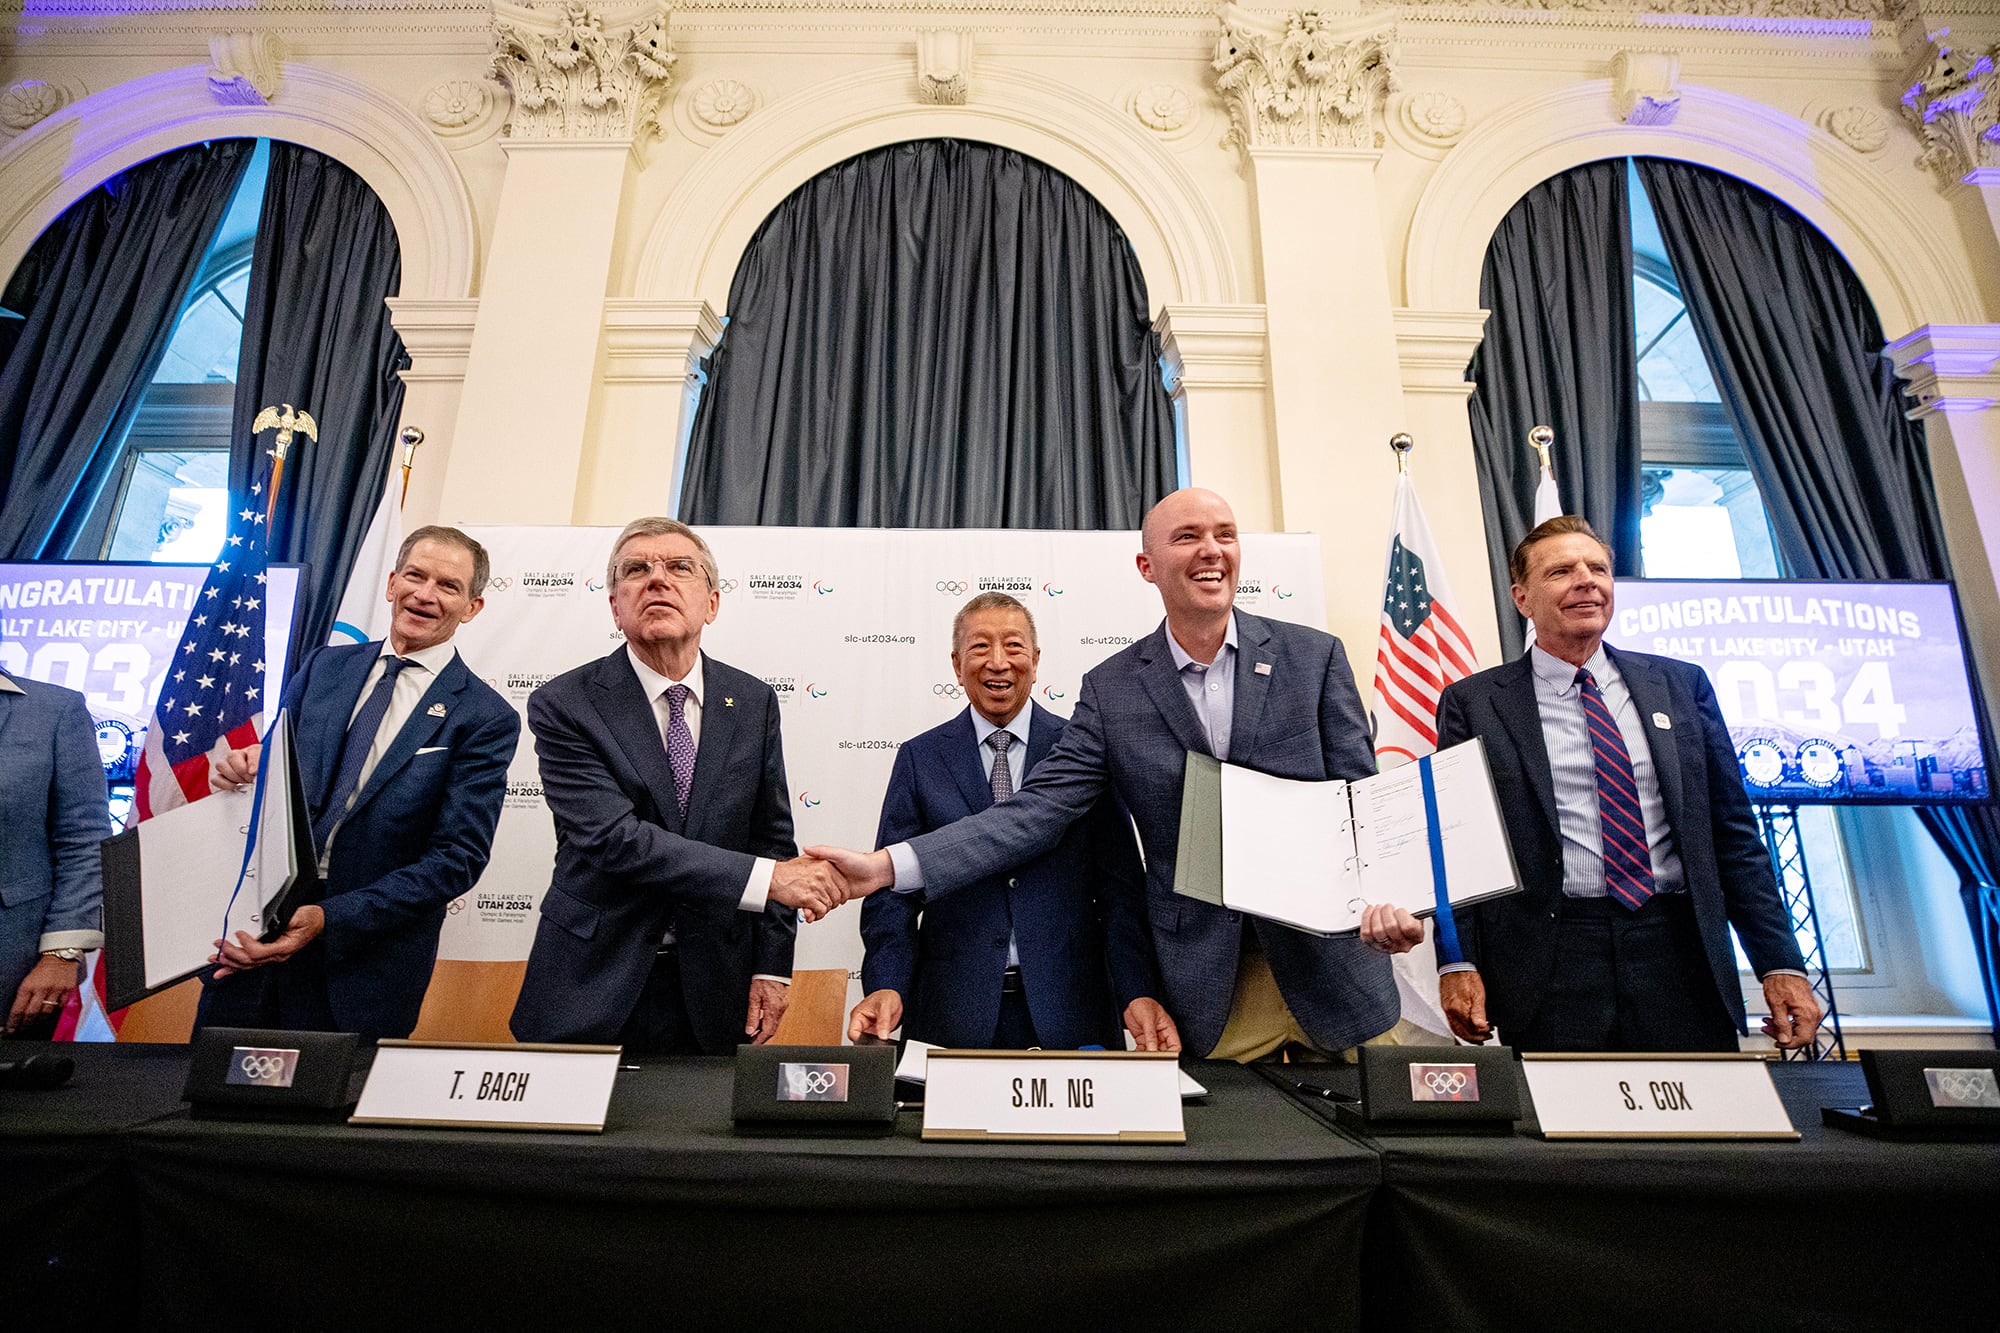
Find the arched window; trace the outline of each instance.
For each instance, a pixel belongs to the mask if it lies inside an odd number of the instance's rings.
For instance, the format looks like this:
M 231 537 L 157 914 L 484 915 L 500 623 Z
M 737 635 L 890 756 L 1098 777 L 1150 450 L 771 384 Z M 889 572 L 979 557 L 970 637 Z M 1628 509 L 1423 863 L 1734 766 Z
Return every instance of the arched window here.
M 269 144 L 260 140 L 178 316 L 174 332 L 125 438 L 120 459 L 70 552 L 71 558 L 188 563 L 213 561 L 225 535 L 232 407 L 257 222 L 268 171 Z

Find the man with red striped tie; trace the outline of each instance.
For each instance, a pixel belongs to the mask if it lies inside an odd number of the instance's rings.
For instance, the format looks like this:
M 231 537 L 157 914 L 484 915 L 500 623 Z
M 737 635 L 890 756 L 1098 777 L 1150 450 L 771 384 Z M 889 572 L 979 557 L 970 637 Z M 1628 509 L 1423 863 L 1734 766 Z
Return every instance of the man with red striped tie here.
M 1713 690 L 1698 665 L 1610 648 L 1601 642 L 1613 614 L 1612 551 L 1582 518 L 1562 515 L 1535 527 L 1509 559 L 1513 600 L 1535 625 L 1536 641 L 1523 657 L 1448 686 L 1438 709 L 1438 748 L 1481 737 L 1498 791 L 1511 794 L 1504 812 L 1524 891 L 1477 905 L 1457 917 L 1465 961 L 1441 968 L 1441 1003 L 1456 1035 L 1477 1043 L 1497 1026 L 1504 1042 L 1523 1051 L 1734 1051 L 1746 1019 L 1728 927 L 1734 926 L 1770 1007 L 1763 1031 L 1784 1048 L 1809 1044 L 1821 1018 Z

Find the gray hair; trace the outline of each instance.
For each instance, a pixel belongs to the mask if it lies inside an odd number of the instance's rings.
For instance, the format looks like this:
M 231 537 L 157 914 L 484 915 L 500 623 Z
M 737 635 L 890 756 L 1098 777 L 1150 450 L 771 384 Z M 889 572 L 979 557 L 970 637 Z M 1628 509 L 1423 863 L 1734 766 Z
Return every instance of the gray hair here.
M 1013 596 L 1002 592 L 990 591 L 978 594 L 960 608 L 954 618 L 952 628 L 953 653 L 961 649 L 964 623 L 974 614 L 990 610 L 1007 610 L 1019 613 L 1026 622 L 1030 647 L 1039 649 L 1034 618 L 1026 606 Z
M 428 525 L 417 529 L 406 536 L 399 550 L 396 563 L 397 572 L 403 568 L 416 544 L 422 541 L 432 541 L 457 547 L 471 555 L 473 566 L 471 582 L 468 592 L 471 599 L 476 600 L 482 596 L 490 577 L 490 561 L 488 553 L 481 543 L 460 530 L 450 526 Z
M 637 538 L 672 535 L 687 538 L 696 548 L 711 591 L 720 587 L 719 569 L 714 554 L 703 538 L 691 527 L 675 519 L 661 516 L 649 516 L 635 519 L 625 526 L 614 543 L 607 565 L 607 583 L 617 583 L 618 552 L 630 541 Z

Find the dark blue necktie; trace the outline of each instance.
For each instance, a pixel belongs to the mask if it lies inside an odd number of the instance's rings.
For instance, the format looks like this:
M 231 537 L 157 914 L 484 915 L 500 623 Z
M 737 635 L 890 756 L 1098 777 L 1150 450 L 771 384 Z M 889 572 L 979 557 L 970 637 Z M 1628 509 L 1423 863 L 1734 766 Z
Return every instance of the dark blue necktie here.
M 1610 894 L 1631 909 L 1643 905 L 1655 890 L 1650 854 L 1631 758 L 1616 722 L 1589 670 L 1580 669 L 1576 676 L 1582 708 L 1589 727 L 1596 772 L 1606 884 Z
M 417 664 L 410 659 L 389 656 L 382 658 L 383 672 L 376 685 L 351 722 L 344 740 L 336 778 L 327 802 L 314 825 L 315 851 L 324 858 L 329 840 L 354 799 L 365 760 L 390 706 L 397 676 L 405 668 Z

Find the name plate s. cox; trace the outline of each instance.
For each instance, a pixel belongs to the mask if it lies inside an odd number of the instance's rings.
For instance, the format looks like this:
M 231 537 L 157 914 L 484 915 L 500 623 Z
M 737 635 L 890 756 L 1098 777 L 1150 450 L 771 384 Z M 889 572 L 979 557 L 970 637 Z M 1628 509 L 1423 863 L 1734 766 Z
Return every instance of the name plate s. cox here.
M 601 1132 L 622 1052 L 619 1046 L 417 1042 L 383 1039 L 350 1124 L 409 1125 L 436 1127 Z
M 1544 1138 L 1799 1139 L 1779 1098 L 1764 1059 L 1750 1054 L 1707 1054 L 1647 1055 L 1523 1053 L 1522 1066 Z
M 929 1053 L 922 1137 L 927 1140 L 1029 1140 L 1185 1143 L 1178 1060 L 1174 1053 L 1086 1051 L 994 1051 L 935 1049 Z

